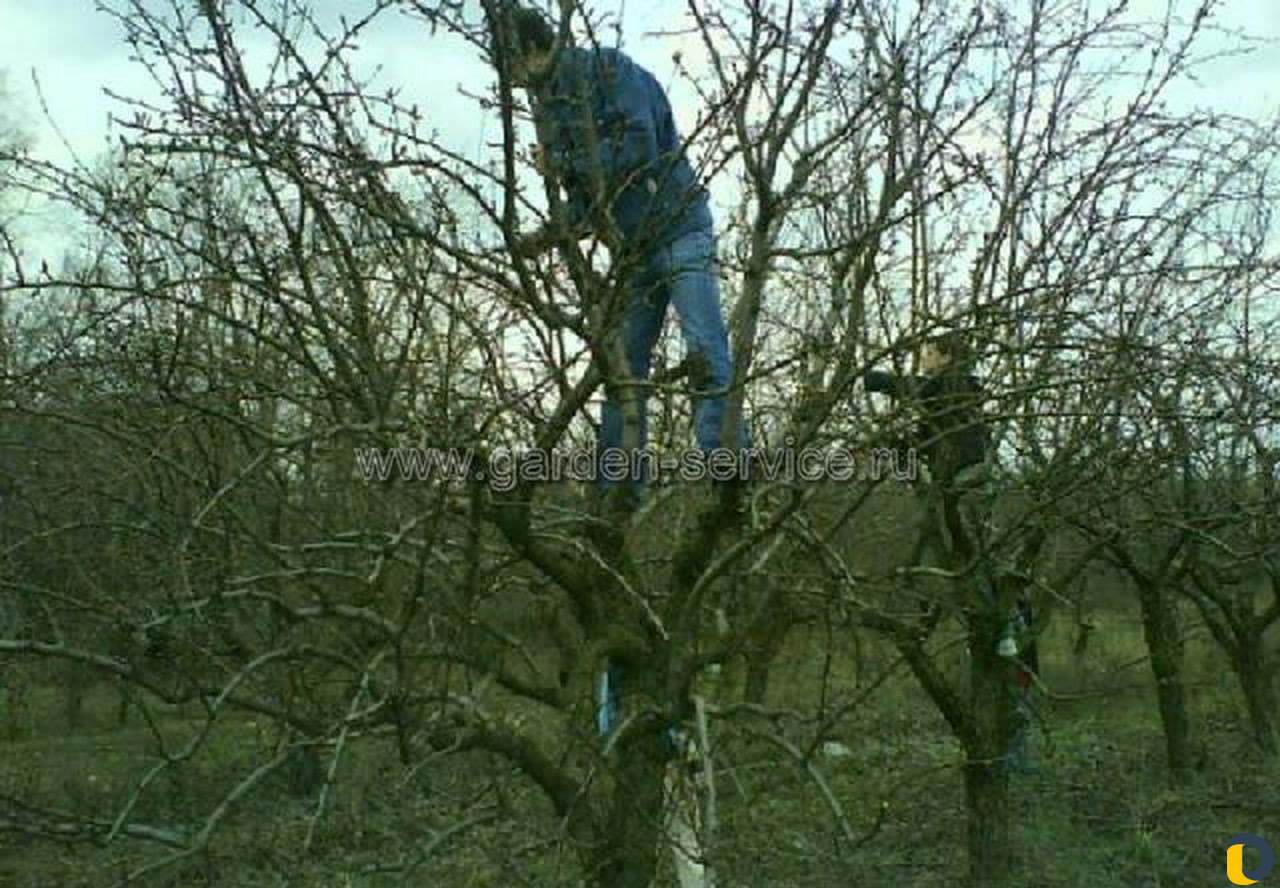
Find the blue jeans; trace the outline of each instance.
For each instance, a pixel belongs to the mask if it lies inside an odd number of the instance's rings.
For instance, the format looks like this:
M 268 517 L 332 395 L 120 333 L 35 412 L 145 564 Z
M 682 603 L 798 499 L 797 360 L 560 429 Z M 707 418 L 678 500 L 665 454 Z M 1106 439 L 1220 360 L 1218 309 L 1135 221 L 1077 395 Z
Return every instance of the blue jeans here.
M 621 670 L 618 664 L 611 662 L 600 676 L 597 692 L 597 729 L 600 736 L 607 737 L 621 720 Z
M 695 394 L 695 436 L 698 447 L 705 452 L 721 447 L 721 433 L 728 405 L 727 390 L 733 379 L 733 365 L 719 294 L 719 271 L 714 230 L 704 227 L 681 236 L 646 255 L 631 283 L 630 304 L 620 333 L 631 379 L 649 380 L 652 352 L 660 336 L 669 304 L 675 306 L 686 348 L 691 388 Z M 612 661 L 598 680 L 596 721 L 599 734 L 605 738 L 620 722 L 625 675 L 620 665 Z M 603 407 L 599 446 L 606 449 L 623 447 L 623 408 L 615 392 L 609 394 Z M 638 448 L 643 448 L 647 441 L 647 392 L 640 388 Z M 627 504 L 634 509 L 640 501 L 640 485 L 628 483 Z M 736 449 L 750 447 L 747 424 L 740 420 Z M 611 482 L 601 477 L 598 489 L 601 494 L 607 492 Z
M 631 284 L 631 297 L 621 334 L 630 377 L 645 382 L 650 376 L 652 352 L 659 338 L 669 304 L 675 307 L 686 347 L 691 388 L 695 393 L 695 436 L 699 448 L 705 452 L 721 446 L 721 432 L 727 410 L 727 389 L 733 378 L 733 364 L 719 296 L 719 272 L 714 231 L 709 228 L 694 230 L 653 251 L 642 260 Z M 616 394 L 609 394 L 603 408 L 599 446 L 606 448 L 621 448 L 623 443 L 623 405 Z M 638 447 L 643 448 L 647 441 L 647 392 L 641 387 Z M 739 427 L 737 448 L 749 447 L 745 420 Z M 601 488 L 606 489 L 609 482 L 602 479 Z M 634 498 L 638 500 L 639 490 L 634 488 Z
M 607 740 L 612 732 L 621 723 L 622 713 L 623 671 L 618 663 L 610 661 L 605 671 L 599 675 L 596 698 L 596 723 L 599 736 Z M 667 731 L 667 754 L 674 755 L 683 750 L 686 739 L 685 733 L 679 727 L 669 727 Z

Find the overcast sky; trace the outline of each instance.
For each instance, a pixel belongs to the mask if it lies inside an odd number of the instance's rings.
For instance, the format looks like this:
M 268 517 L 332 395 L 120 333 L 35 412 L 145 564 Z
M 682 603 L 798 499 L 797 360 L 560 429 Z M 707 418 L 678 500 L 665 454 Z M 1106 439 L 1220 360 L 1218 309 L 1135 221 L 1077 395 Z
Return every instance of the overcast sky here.
M 152 96 L 155 89 L 143 67 L 130 60 L 116 20 L 95 10 L 93 0 L 0 0 L 0 69 L 7 73 L 7 86 L 42 156 L 67 159 L 58 131 L 83 160 L 90 161 L 104 145 L 110 114 L 121 107 L 105 95 L 104 89 L 135 96 Z M 492 75 L 471 46 L 442 34 L 433 37 L 423 24 L 390 11 L 365 36 L 356 59 L 371 72 L 381 65 L 377 83 L 404 88 L 403 98 L 424 108 L 449 144 L 471 156 L 483 155 L 497 134 L 458 88 L 482 92 Z M 1213 22 L 1272 42 L 1243 57 L 1219 61 L 1203 71 L 1198 85 L 1183 84 L 1170 97 L 1179 104 L 1213 106 L 1222 110 L 1261 115 L 1280 107 L 1280 4 L 1271 0 L 1223 0 L 1217 4 Z M 687 23 L 684 0 L 602 0 L 591 8 L 622 14 L 624 47 L 665 84 L 676 84 L 672 54 L 679 49 L 694 66 L 702 56 L 694 39 L 654 35 L 654 31 L 675 30 Z M 691 95 L 677 85 L 672 94 L 678 120 L 687 129 L 698 110 Z M 359 14 L 367 5 L 361 0 L 326 0 L 314 4 L 330 16 Z M 1164 0 L 1131 0 L 1134 15 L 1154 15 L 1164 8 Z M 40 83 L 52 123 L 42 115 L 33 82 L 33 73 Z M 46 219 L 39 240 L 46 247 L 58 226 Z M 1223 45 L 1213 37 L 1202 45 L 1208 49 Z M 473 17 L 479 0 L 467 0 Z

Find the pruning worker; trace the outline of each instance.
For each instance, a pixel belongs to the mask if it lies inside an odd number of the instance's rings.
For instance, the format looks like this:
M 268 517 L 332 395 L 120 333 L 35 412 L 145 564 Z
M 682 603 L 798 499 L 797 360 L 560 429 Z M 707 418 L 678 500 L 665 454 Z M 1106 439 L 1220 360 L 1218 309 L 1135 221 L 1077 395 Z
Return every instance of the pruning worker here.
M 885 394 L 918 410 L 919 419 L 913 439 L 918 443 L 922 463 L 928 474 L 931 511 L 938 520 L 931 521 L 921 542 L 930 542 L 943 526 L 951 536 L 953 547 L 966 557 L 983 555 L 990 522 L 990 473 L 986 423 L 982 408 L 985 392 L 972 370 L 973 361 L 964 332 L 952 329 L 931 337 L 921 348 L 921 376 L 868 369 L 863 378 L 866 391 Z
M 867 392 L 887 394 L 895 399 L 916 403 L 921 416 L 916 436 L 921 446 L 923 460 L 934 482 L 949 488 L 970 486 L 981 472 L 987 457 L 987 430 L 981 407 L 986 394 L 973 372 L 967 341 L 961 331 L 948 331 L 930 338 L 921 349 L 922 376 L 869 370 L 863 376 Z
M 868 370 L 862 379 L 868 392 L 885 394 L 916 407 L 920 416 L 915 435 L 930 482 L 926 490 L 930 515 L 915 558 L 944 531 L 951 537 L 952 548 L 963 560 L 978 559 L 980 592 L 989 605 L 996 600 L 989 551 L 994 500 L 986 420 L 983 413 L 984 389 L 974 373 L 974 359 L 966 333 L 952 329 L 930 337 L 921 349 L 921 376 Z M 1009 767 L 1026 769 L 1026 747 L 1031 718 L 1030 695 L 1033 675 L 1038 667 L 1034 636 L 1029 633 L 1034 619 L 1029 600 L 1018 600 L 998 641 L 996 653 L 1010 665 L 1006 671 L 1010 692 L 1014 695 L 1017 719 L 1006 758 Z
M 721 446 L 733 366 L 720 299 L 715 230 L 707 194 L 687 157 L 665 93 L 654 76 L 618 49 L 557 45 L 556 32 L 542 14 L 510 0 L 499 0 L 492 18 L 510 82 L 529 93 L 539 141 L 538 155 L 564 188 L 567 220 L 555 220 L 520 240 L 519 251 L 532 256 L 557 244 L 566 230 L 574 237 L 597 236 L 609 247 L 614 261 L 630 271 L 628 303 L 619 333 L 630 381 L 648 381 L 652 356 L 669 304 L 676 310 L 687 352 L 685 363 L 695 400 L 694 430 L 697 444 L 704 454 Z M 606 735 L 619 721 L 623 675 L 618 663 L 611 663 L 599 681 L 599 730 Z M 607 384 L 597 448 L 603 451 L 623 448 L 623 405 L 616 386 Z M 646 391 L 640 388 L 638 448 L 647 442 Z M 625 507 L 635 509 L 641 497 L 639 483 L 627 483 Z M 749 445 L 744 422 L 737 431 L 733 447 Z M 605 494 L 611 481 L 601 477 L 597 490 Z
M 511 83 L 529 92 L 539 136 L 539 153 L 565 187 L 568 230 L 575 236 L 597 235 L 631 270 L 629 303 L 620 330 L 630 376 L 639 382 L 649 380 L 652 354 L 670 304 L 676 310 L 687 351 L 686 365 L 696 400 L 694 437 L 703 452 L 720 447 L 733 366 L 720 298 L 715 229 L 707 195 L 688 159 L 665 92 L 651 73 L 616 48 L 556 46 L 556 34 L 542 13 L 506 2 L 506 55 Z M 623 445 L 622 407 L 616 392 L 608 391 L 601 418 L 600 443 L 606 449 Z M 555 225 L 549 224 L 521 240 L 520 249 L 530 255 L 548 249 L 558 240 Z M 647 422 L 641 394 L 639 447 L 647 442 Z M 739 429 L 737 447 L 746 446 L 745 425 Z

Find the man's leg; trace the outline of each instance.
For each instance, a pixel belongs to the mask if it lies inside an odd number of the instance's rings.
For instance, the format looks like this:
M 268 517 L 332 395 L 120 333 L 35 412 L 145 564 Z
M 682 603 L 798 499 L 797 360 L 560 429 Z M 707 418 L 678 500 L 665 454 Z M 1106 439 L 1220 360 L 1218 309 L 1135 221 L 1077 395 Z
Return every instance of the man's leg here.
M 665 263 L 652 257 L 644 266 L 632 288 L 631 301 L 620 332 L 631 381 L 643 382 L 649 379 L 652 351 L 660 335 L 670 293 L 664 280 Z M 623 391 L 609 390 L 603 407 L 598 447 L 603 450 L 622 447 L 624 442 L 624 398 L 637 397 L 639 407 L 637 446 L 643 448 L 647 440 L 647 391 L 642 388 Z M 621 720 L 624 673 L 619 663 L 608 661 L 599 679 L 597 706 L 597 730 L 601 737 L 607 737 Z M 625 482 L 627 486 L 627 505 L 633 509 L 639 506 L 642 485 Z M 601 496 L 606 495 L 615 483 L 600 477 L 597 488 Z
M 923 517 L 909 563 L 914 566 L 925 567 L 948 567 L 946 543 L 947 523 L 944 513 L 946 508 L 946 493 L 940 483 L 927 476 L 915 485 L 915 494 L 923 506 Z M 931 591 L 920 598 L 920 613 L 927 627 L 931 630 L 947 613 L 946 602 L 950 600 L 950 596 L 944 596 L 940 601 L 936 592 Z
M 621 669 L 616 663 L 610 663 L 600 677 L 597 700 L 597 729 L 601 737 L 607 737 L 621 719 Z
M 994 518 L 996 491 L 992 465 L 987 460 L 962 469 L 956 477 L 956 487 L 960 495 L 961 515 L 964 526 L 983 562 L 983 567 L 991 573 L 991 546 L 996 533 Z
M 631 294 L 631 300 L 620 333 L 629 376 L 624 382 L 646 382 L 650 374 L 652 352 L 660 335 L 669 299 L 669 291 L 663 276 L 666 263 L 652 256 L 638 272 Z M 624 441 L 624 398 L 638 397 L 638 431 L 636 446 L 643 449 L 647 441 L 647 391 L 644 387 L 621 390 L 607 385 L 606 400 L 602 408 L 598 447 L 604 450 L 622 448 Z M 628 498 L 632 507 L 639 506 L 640 486 L 628 484 Z M 600 478 L 598 490 L 602 496 L 611 489 L 613 482 Z
M 719 271 L 714 233 L 708 228 L 683 235 L 670 245 L 670 280 L 671 300 L 677 312 L 691 367 L 691 387 L 696 391 L 711 393 L 697 398 L 695 413 L 695 433 L 698 445 L 704 452 L 721 446 L 723 424 L 728 404 L 726 390 L 733 381 L 733 366 L 719 292 Z M 750 446 L 747 424 L 742 420 L 738 432 L 737 448 Z

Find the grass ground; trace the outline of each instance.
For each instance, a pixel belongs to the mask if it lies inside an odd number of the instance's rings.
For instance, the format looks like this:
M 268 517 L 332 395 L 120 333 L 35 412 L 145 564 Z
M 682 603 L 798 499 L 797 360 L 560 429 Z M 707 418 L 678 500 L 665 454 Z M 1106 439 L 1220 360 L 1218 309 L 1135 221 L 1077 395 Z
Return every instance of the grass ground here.
M 1056 699 L 1039 698 L 1037 705 L 1043 720 L 1034 741 L 1036 772 L 1016 779 L 1014 826 L 1022 883 L 1031 886 L 1200 886 L 1223 884 L 1226 839 L 1243 830 L 1280 841 L 1280 767 L 1262 760 L 1251 747 L 1233 679 L 1204 637 L 1188 645 L 1193 721 L 1207 749 L 1205 768 L 1180 787 L 1166 779 L 1162 736 L 1136 615 L 1115 613 L 1084 663 L 1073 658 L 1065 631 L 1051 632 L 1044 646 L 1044 680 Z M 905 674 L 890 680 L 871 704 L 849 718 L 838 738 L 853 754 L 822 766 L 860 833 L 872 831 L 880 802 L 889 801 L 888 813 L 878 833 L 860 849 L 843 854 L 834 850 L 832 831 L 811 828 L 824 817 L 811 788 L 801 779 L 788 780 L 780 793 L 778 779 L 761 779 L 759 805 L 741 805 L 725 838 L 743 852 L 727 854 L 726 884 L 746 888 L 830 885 L 952 886 L 964 882 L 964 820 L 959 749 L 939 716 Z M 785 675 L 794 678 L 806 668 L 793 651 Z
M 1036 772 L 1016 781 L 1015 826 L 1023 883 L 1029 886 L 1203 886 L 1223 884 L 1226 840 L 1238 831 L 1256 833 L 1280 848 L 1280 767 L 1253 752 L 1234 680 L 1205 634 L 1193 631 L 1187 650 L 1193 725 L 1206 750 L 1205 767 L 1180 787 L 1166 780 L 1162 739 L 1136 613 L 1108 611 L 1084 661 L 1072 656 L 1068 625 L 1053 625 L 1043 642 L 1044 680 L 1053 697 L 1039 699 L 1042 722 L 1034 737 Z M 849 754 L 816 759 L 857 840 L 843 838 L 811 776 L 742 726 L 722 725 L 716 735 L 721 826 L 718 847 L 722 886 L 733 888 L 816 888 L 834 885 L 952 886 L 960 884 L 966 869 L 959 751 L 941 719 L 904 670 L 897 669 L 864 703 L 849 710 L 831 732 Z M 372 741 L 344 759 L 328 810 L 304 852 L 315 798 L 295 798 L 277 781 L 234 806 L 209 851 L 153 875 L 143 885 L 273 886 L 286 869 L 306 888 L 371 888 L 384 885 L 484 887 L 573 884 L 571 857 L 554 851 L 558 825 L 534 791 L 490 760 L 445 758 L 409 770 L 398 763 L 390 742 Z M 101 688 L 90 700 L 85 729 L 72 733 L 60 726 L 57 689 L 45 687 L 35 692 L 31 731 L 0 742 L 0 798 L 36 797 L 52 808 L 88 812 L 108 824 L 139 778 L 155 763 L 155 733 L 138 719 L 123 729 L 114 725 L 112 698 Z M 259 761 L 272 742 L 261 724 L 239 717 L 225 722 L 191 762 L 163 773 L 139 803 L 134 820 L 162 824 L 214 809 L 231 785 Z M 4 831 L 0 836 L 0 888 L 76 888 L 109 884 L 141 860 L 138 842 L 121 839 L 107 844 L 55 842 Z M 771 702 L 805 711 L 818 708 L 824 665 L 820 641 L 797 634 L 775 667 Z M 856 697 L 893 658 L 888 648 L 864 642 L 861 674 L 844 639 L 825 682 L 828 706 Z M 468 835 L 403 876 L 378 875 L 369 866 L 410 857 L 452 823 L 478 810 L 497 812 L 495 822 Z M 199 725 L 174 713 L 158 722 L 159 735 L 175 750 Z M 812 737 L 797 726 L 788 735 L 800 745 Z

